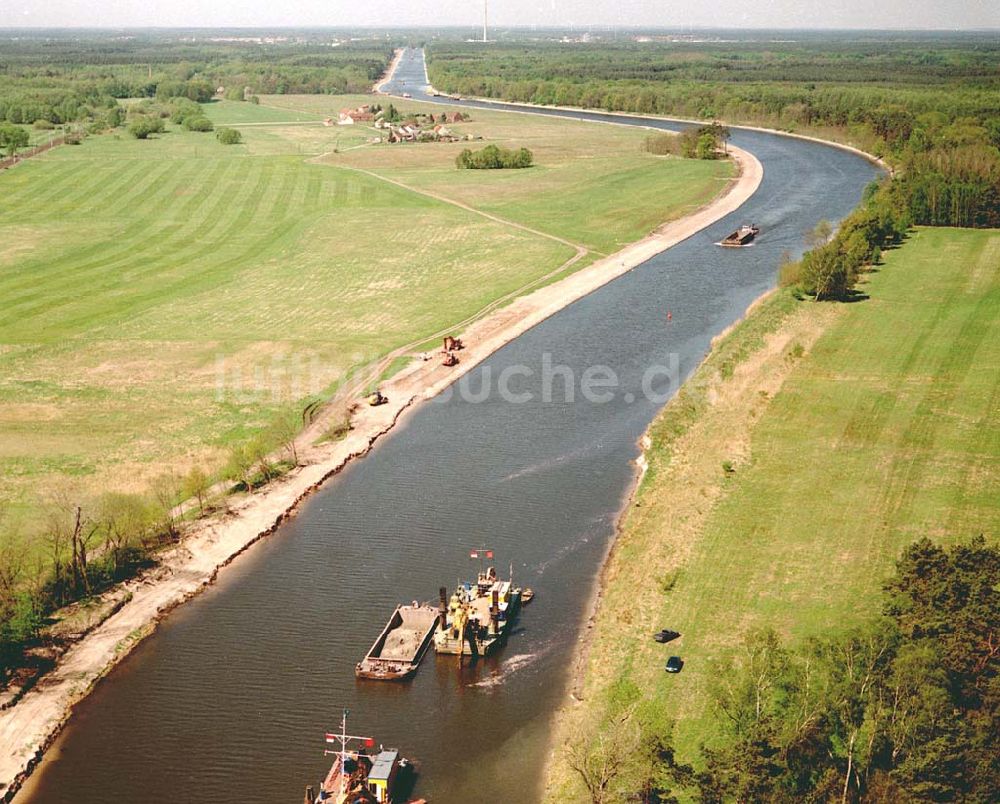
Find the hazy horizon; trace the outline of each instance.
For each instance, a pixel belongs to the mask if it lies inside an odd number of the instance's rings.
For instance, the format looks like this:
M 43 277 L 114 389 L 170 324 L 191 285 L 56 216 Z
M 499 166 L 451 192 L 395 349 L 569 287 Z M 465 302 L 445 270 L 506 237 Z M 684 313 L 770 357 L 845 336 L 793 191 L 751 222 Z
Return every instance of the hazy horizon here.
M 611 27 L 657 29 L 849 30 L 946 32 L 1000 29 L 1000 4 L 995 0 L 889 0 L 877 5 L 867 0 L 843 0 L 837 3 L 795 0 L 762 0 L 752 5 L 743 0 L 719 0 L 711 5 L 691 3 L 665 8 L 655 0 L 622 0 L 612 3 L 583 0 L 490 0 L 489 22 L 499 28 L 564 28 Z M 153 7 L 145 0 L 116 0 L 98 5 L 87 0 L 53 0 L 43 5 L 34 0 L 12 0 L 0 18 L 0 29 L 245 28 L 442 28 L 482 26 L 483 1 L 441 0 L 433 5 L 372 0 L 363 7 L 347 3 L 329 4 L 315 0 L 304 0 L 279 6 L 264 0 L 221 0 L 210 7 L 197 0 L 165 0 Z

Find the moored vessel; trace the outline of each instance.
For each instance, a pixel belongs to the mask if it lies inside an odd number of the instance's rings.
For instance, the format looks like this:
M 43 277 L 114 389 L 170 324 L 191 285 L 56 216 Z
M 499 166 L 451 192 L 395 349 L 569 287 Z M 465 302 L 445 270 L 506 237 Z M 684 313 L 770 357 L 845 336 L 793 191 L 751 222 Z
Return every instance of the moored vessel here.
M 439 611 L 432 606 L 420 605 L 415 601 L 410 605 L 398 605 L 385 627 L 364 658 L 356 666 L 356 677 L 377 680 L 401 680 L 411 677 L 416 671 L 422 658 L 430 643 L 431 637 L 439 618 Z
M 436 653 L 478 657 L 488 655 L 504 643 L 520 610 L 522 590 L 513 584 L 512 569 L 508 580 L 500 580 L 494 566 L 481 567 L 475 583 L 459 583 L 449 599 L 445 587 L 440 590 L 440 606 L 438 627 L 434 632 L 434 645 Z M 493 559 L 493 551 L 484 549 L 471 551 L 471 558 Z

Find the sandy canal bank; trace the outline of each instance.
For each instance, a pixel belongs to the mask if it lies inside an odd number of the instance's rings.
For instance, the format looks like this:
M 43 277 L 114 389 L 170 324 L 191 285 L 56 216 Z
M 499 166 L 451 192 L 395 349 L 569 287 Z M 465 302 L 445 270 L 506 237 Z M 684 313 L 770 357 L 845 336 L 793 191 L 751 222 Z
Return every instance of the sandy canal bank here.
M 733 148 L 729 149 L 740 170 L 721 197 L 688 216 L 669 223 L 643 239 L 563 279 L 536 290 L 470 324 L 461 334 L 466 345 L 459 366 L 443 367 L 439 357 L 415 362 L 381 386 L 389 401 L 380 407 L 359 406 L 352 415 L 352 430 L 342 440 L 310 446 L 298 454 L 302 465 L 263 489 L 231 503 L 228 511 L 194 523 L 179 545 L 164 553 L 157 568 L 125 585 L 132 597 L 115 613 L 67 651 L 57 665 L 13 706 L 0 713 L 0 798 L 10 801 L 70 716 L 74 705 L 171 610 L 214 581 L 220 569 L 257 541 L 275 530 L 311 492 L 355 458 L 368 452 L 372 445 L 420 402 L 431 398 L 507 343 L 575 301 L 739 208 L 757 189 L 764 173 L 760 162 L 750 153 Z
M 394 51 L 394 56 L 381 79 L 373 86 L 372 91 L 377 94 L 382 92 L 385 85 L 392 79 L 405 50 L 400 48 Z

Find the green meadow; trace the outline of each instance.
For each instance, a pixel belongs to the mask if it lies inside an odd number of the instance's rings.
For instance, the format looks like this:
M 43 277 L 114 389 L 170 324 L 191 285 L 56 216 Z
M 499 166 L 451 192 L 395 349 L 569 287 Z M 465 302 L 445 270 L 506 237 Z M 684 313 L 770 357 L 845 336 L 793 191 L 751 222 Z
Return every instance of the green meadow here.
M 621 678 L 632 679 L 676 721 L 674 739 L 680 760 L 695 761 L 699 744 L 712 744 L 715 718 L 707 696 L 714 670 L 751 629 L 772 628 L 791 641 L 841 630 L 876 615 L 882 585 L 903 548 L 924 535 L 945 545 L 981 534 L 994 538 L 1000 525 L 997 491 L 1000 481 L 1000 231 L 919 228 L 860 285 L 868 299 L 839 306 L 819 305 L 811 312 L 784 290 L 765 304 L 721 342 L 689 385 L 712 389 L 707 401 L 684 395 L 665 409 L 651 431 L 650 470 L 623 525 L 584 683 L 584 703 L 567 716 L 580 730 L 595 730 L 604 716 L 609 689 Z M 764 376 L 757 355 L 776 339 L 792 316 L 808 316 L 823 332 L 809 350 L 793 339 L 773 359 L 792 367 L 774 398 L 756 394 L 731 417 L 710 398 L 723 399 L 747 380 L 732 368 Z M 579 784 L 562 761 L 549 778 L 554 801 Z M 667 648 L 652 643 L 651 632 L 665 626 L 681 632 L 682 639 Z M 684 671 L 675 677 L 662 672 L 666 655 L 682 654 Z M 694 489 L 692 470 L 705 458 L 710 478 Z M 745 442 L 736 420 L 751 422 Z
M 691 672 L 683 678 L 684 695 L 673 698 L 672 710 L 680 720 L 679 745 L 689 748 L 712 737 L 703 692 L 712 659 L 747 628 L 770 626 L 793 638 L 820 633 L 870 615 L 903 547 L 924 536 L 946 543 L 982 534 L 996 535 L 1000 519 L 997 496 L 1000 481 L 1000 231 L 919 228 L 900 249 L 890 252 L 864 289 L 870 299 L 852 305 L 816 345 L 775 398 L 753 435 L 749 466 L 736 470 L 731 489 L 708 520 L 704 540 L 681 571 L 674 591 L 665 598 L 662 616 L 692 638 L 684 642 Z
M 216 124 L 240 127 L 244 144 L 223 147 L 212 134 L 191 133 L 169 125 L 166 134 L 141 142 L 121 133 L 89 137 L 81 145 L 61 147 L 0 174 L 0 476 L 0 502 L 22 517 L 29 532 L 39 527 L 46 499 L 58 492 L 86 500 L 106 490 L 143 491 L 160 474 L 182 474 L 195 465 L 215 473 L 232 445 L 333 388 L 346 371 L 459 321 L 555 270 L 576 253 L 572 245 L 510 225 L 505 221 L 532 220 L 533 194 L 571 163 L 578 147 L 582 174 L 590 152 L 599 152 L 610 199 L 592 209 L 568 200 L 564 216 L 536 224 L 545 232 L 595 250 L 612 248 L 611 239 L 598 237 L 614 206 L 618 235 L 638 236 L 718 192 L 729 166 L 659 159 L 640 153 L 641 135 L 624 136 L 617 129 L 499 114 L 476 124 L 483 136 L 503 124 L 502 137 L 518 135 L 539 150 L 540 169 L 528 170 L 491 203 L 492 190 L 470 203 L 477 180 L 500 193 L 503 180 L 492 176 L 457 177 L 450 146 L 434 144 L 402 146 L 371 145 L 374 128 L 322 126 L 322 119 L 370 97 L 280 97 L 295 108 L 228 102 L 208 103 L 205 111 Z M 444 196 L 495 212 L 501 221 L 350 169 L 358 165 L 404 181 L 421 174 Z M 549 164 L 544 149 L 552 142 L 561 162 Z M 644 202 L 662 196 L 654 214 Z M 623 183 L 646 192 L 620 193 Z

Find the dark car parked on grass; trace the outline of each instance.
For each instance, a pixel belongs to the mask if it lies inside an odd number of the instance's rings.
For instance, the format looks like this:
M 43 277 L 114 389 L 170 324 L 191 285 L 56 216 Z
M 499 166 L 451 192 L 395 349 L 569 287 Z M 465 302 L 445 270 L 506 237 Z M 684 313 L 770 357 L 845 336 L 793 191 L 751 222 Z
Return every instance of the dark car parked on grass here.
M 684 661 L 678 656 L 671 656 L 668 660 L 665 666 L 665 671 L 669 673 L 679 673 L 683 667 Z

